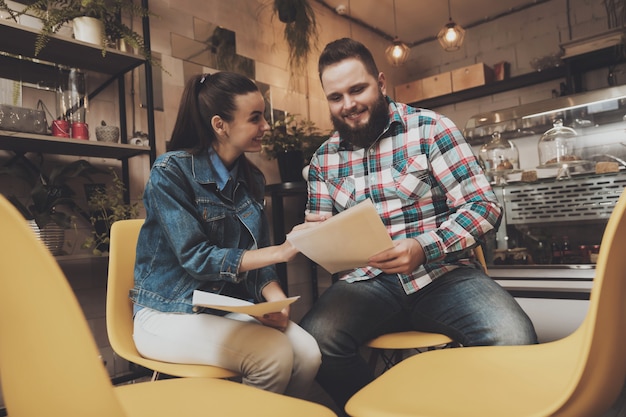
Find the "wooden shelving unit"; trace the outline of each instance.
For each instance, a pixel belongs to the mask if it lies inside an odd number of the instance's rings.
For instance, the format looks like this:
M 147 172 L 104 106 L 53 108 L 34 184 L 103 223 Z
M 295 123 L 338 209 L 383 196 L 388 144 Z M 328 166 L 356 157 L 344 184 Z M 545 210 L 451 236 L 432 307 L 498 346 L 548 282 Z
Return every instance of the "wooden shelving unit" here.
M 0 149 L 20 153 L 35 152 L 49 154 L 57 154 L 79 156 L 109 158 L 123 160 L 139 155 L 149 153 L 148 147 L 125 144 L 92 141 L 69 138 L 63 138 L 46 135 L 41 135 L 0 130 Z
M 107 48 L 104 55 L 102 47 L 55 34 L 51 35 L 48 44 L 35 57 L 35 44 L 39 31 L 8 20 L 0 20 L 0 77 L 11 79 L 46 88 L 53 88 L 58 84 L 59 74 L 72 68 L 79 68 L 86 72 L 95 72 L 106 75 L 104 83 L 89 93 L 90 100 L 111 83 L 117 82 L 118 90 L 121 143 L 111 143 L 0 130 L 0 149 L 22 155 L 31 152 L 64 155 L 107 158 L 121 160 L 123 164 L 123 179 L 128 187 L 128 159 L 140 155 L 149 155 L 152 163 L 154 156 L 154 132 L 153 123 L 149 127 L 150 147 L 127 145 L 127 133 L 124 74 L 142 65 L 148 65 L 142 56 Z M 150 99 L 146 107 L 148 118 L 153 120 L 154 105 Z M 146 88 L 152 98 L 151 78 L 146 81 Z M 150 31 L 144 28 L 144 38 Z
M 563 79 L 569 94 L 583 92 L 582 77 L 586 72 L 611 66 L 626 62 L 626 57 L 619 54 L 615 46 L 575 56 L 564 60 L 563 65 L 539 71 L 532 72 L 507 79 L 437 97 L 410 103 L 413 107 L 434 108 L 453 104 L 486 96 L 521 88 L 559 79 Z
M 499 93 L 515 89 L 533 85 L 565 77 L 567 73 L 565 66 L 546 69 L 548 70 L 534 72 L 476 87 L 433 98 L 411 103 L 412 106 L 426 108 L 431 108 L 444 106 Z

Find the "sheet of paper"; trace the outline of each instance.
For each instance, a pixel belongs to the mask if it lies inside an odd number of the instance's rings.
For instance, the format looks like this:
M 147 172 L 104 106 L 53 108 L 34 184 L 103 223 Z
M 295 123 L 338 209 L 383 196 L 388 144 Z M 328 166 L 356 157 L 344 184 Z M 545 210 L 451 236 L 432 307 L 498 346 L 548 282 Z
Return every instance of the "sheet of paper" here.
M 300 296 L 290 297 L 286 299 L 277 301 L 260 303 L 256 304 L 243 300 L 231 297 L 198 290 L 194 290 L 192 301 L 194 306 L 209 308 L 232 312 L 248 314 L 252 316 L 261 316 L 268 313 L 279 312 L 285 307 L 299 299 Z
M 331 273 L 366 266 L 368 258 L 382 251 L 393 247 L 392 240 L 371 201 L 368 199 L 326 220 L 315 227 L 302 230 L 292 231 L 286 238 L 305 255 Z

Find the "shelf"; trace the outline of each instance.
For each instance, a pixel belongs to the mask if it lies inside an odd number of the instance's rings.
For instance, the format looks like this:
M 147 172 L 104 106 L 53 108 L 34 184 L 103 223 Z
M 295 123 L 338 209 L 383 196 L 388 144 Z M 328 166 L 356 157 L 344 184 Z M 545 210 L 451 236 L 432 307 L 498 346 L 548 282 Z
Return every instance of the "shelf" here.
M 26 62 L 30 62 L 33 68 L 39 66 L 52 66 L 49 62 L 70 67 L 74 67 L 115 76 L 120 75 L 141 65 L 146 61 L 140 56 L 106 48 L 106 56 L 102 56 L 103 48 L 91 44 L 54 34 L 50 36 L 48 44 L 40 52 L 38 56 L 34 56 L 35 44 L 39 30 L 23 26 L 9 20 L 0 20 L 0 51 L 9 54 L 26 58 L 23 65 L 28 66 Z M 6 68 L 3 62 L 2 69 Z M 8 58 L 5 53 L 4 58 Z
M 425 108 L 434 108 L 483 97 L 558 79 L 565 79 L 568 94 L 582 92 L 580 77 L 585 72 L 608 67 L 625 62 L 625 58 L 617 54 L 615 47 L 606 47 L 598 50 L 564 59 L 563 65 L 539 71 L 528 73 L 507 79 L 437 97 L 410 103 L 411 106 Z
M 51 89 L 55 89 L 59 81 L 59 67 L 55 66 L 31 61 L 5 55 L 0 55 L 0 78 L 12 79 L 23 83 L 36 85 L 40 87 Z
M 59 255 L 55 256 L 56 261 L 60 264 L 72 263 L 73 262 L 86 262 L 84 261 L 92 262 L 108 262 L 108 255 L 98 256 L 87 254 L 80 254 L 76 255 Z
M 485 96 L 525 87 L 566 77 L 567 73 L 565 66 L 562 66 L 534 72 L 476 87 L 412 103 L 408 103 L 412 106 L 424 108 L 434 108 L 448 105 Z
M 0 149 L 21 153 L 33 152 L 53 154 L 59 154 L 76 156 L 110 158 L 120 160 L 143 154 L 148 154 L 150 150 L 148 147 L 125 144 L 94 141 L 50 136 L 0 130 Z

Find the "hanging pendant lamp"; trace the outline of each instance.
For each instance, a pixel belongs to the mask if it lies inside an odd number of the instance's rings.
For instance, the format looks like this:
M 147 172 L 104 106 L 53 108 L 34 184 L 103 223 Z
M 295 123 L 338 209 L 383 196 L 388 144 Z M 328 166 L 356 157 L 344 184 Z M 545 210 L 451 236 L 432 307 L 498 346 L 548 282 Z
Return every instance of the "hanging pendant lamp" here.
M 450 0 L 448 0 L 449 21 L 445 25 L 438 33 L 437 38 L 445 51 L 454 51 L 459 50 L 463 42 L 465 34 L 465 30 L 461 26 L 457 24 L 452 20 L 451 13 Z
M 393 0 L 394 28 L 396 36 L 391 45 L 386 48 L 385 53 L 388 62 L 393 66 L 398 67 L 404 64 L 407 60 L 410 52 L 410 48 L 406 44 L 399 40 L 397 33 L 396 9 L 395 4 L 395 0 Z

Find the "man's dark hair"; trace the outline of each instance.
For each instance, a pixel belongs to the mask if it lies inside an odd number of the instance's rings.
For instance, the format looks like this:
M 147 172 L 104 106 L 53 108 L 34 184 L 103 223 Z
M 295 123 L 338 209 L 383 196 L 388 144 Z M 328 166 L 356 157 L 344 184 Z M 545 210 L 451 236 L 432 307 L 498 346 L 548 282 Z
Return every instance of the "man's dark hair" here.
M 373 57 L 371 53 L 367 47 L 361 43 L 349 38 L 342 38 L 328 43 L 320 55 L 318 63 L 318 69 L 320 80 L 325 69 L 329 66 L 350 58 L 354 58 L 360 60 L 366 68 L 367 72 L 371 74 L 374 78 L 378 77 L 379 72 Z

